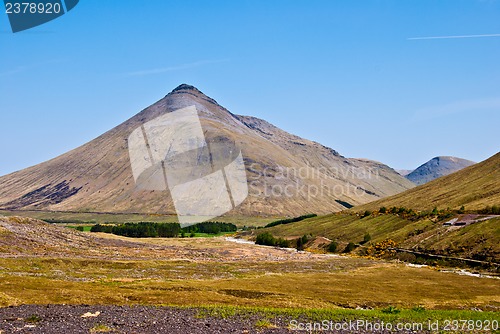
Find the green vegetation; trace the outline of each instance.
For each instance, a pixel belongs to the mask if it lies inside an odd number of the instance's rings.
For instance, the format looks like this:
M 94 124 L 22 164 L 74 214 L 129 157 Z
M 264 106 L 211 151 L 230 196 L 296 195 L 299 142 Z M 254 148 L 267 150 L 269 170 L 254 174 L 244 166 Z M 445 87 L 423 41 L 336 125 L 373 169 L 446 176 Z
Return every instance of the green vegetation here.
M 290 246 L 290 242 L 288 240 L 281 238 L 276 238 L 271 234 L 267 232 L 257 235 L 256 241 L 256 244 L 261 245 L 274 246 L 286 248 Z
M 484 214 L 491 214 L 500 215 L 500 206 L 494 205 L 492 206 L 487 206 L 483 209 L 479 210 L 479 213 Z
M 168 237 L 166 238 L 176 237 L 180 234 L 183 239 L 189 234 L 189 237 L 199 237 L 219 235 L 230 232 L 235 232 L 237 229 L 236 225 L 231 223 L 215 222 L 204 222 L 182 228 L 178 223 L 163 223 L 141 222 L 139 223 L 128 223 L 115 225 L 109 224 L 97 224 L 89 228 L 90 232 L 100 232 L 109 233 L 129 237 L 139 238 L 162 237 Z
M 90 333 L 102 333 L 111 332 L 115 330 L 107 325 L 101 324 L 95 324 L 91 330 L 90 329 Z
M 42 319 L 41 317 L 35 314 L 33 314 L 23 320 L 26 322 L 33 323 L 37 323 L 41 321 Z
M 128 222 L 158 222 L 162 223 L 177 222 L 177 216 L 174 214 L 166 214 L 150 213 L 152 214 L 128 213 L 82 212 L 45 211 L 14 210 L 0 210 L 0 215 L 9 216 L 15 216 L 28 217 L 43 220 L 51 223 L 77 225 L 78 224 L 86 225 L 105 224 L 122 224 Z M 278 217 L 259 217 L 237 216 L 223 216 L 217 218 L 217 221 L 229 222 L 234 224 L 238 227 L 250 226 L 255 227 L 263 226 L 275 220 Z M 199 221 L 205 221 L 205 217 L 200 217 Z
M 70 228 L 75 229 L 82 232 L 90 232 L 93 225 L 92 226 L 88 225 L 66 225 L 66 227 Z
M 344 253 L 349 253 L 353 251 L 355 248 L 356 250 L 356 246 L 353 242 L 349 242 L 344 250 Z
M 335 252 L 336 252 L 338 245 L 339 244 L 335 241 L 332 241 L 328 247 L 328 252 L 334 253 Z
M 397 314 L 401 312 L 402 311 L 393 306 L 389 306 L 389 307 L 382 309 L 381 312 L 389 314 Z
M 361 215 L 361 218 L 364 218 L 369 216 L 373 213 L 371 211 L 367 210 Z
M 231 223 L 217 222 L 203 222 L 197 224 L 188 226 L 181 229 L 184 233 L 199 233 L 214 234 L 218 234 L 222 232 L 237 232 L 237 226 Z
M 180 224 L 176 223 L 163 223 L 142 222 L 138 223 L 128 223 L 117 225 L 104 225 L 96 224 L 91 228 L 91 232 L 100 232 L 109 233 L 129 237 L 139 238 L 162 237 L 177 237 L 180 231 L 181 231 Z
M 264 329 L 275 328 L 276 326 L 271 323 L 268 319 L 260 319 L 255 323 L 255 327 L 260 329 Z
M 306 214 L 308 215 L 304 215 L 292 218 L 284 219 L 275 221 L 270 223 L 265 226 L 266 228 L 275 226 L 279 225 L 283 225 L 298 222 L 309 218 L 313 218 L 318 216 L 315 214 Z
M 296 249 L 300 251 L 304 250 L 304 245 L 309 241 L 309 237 L 307 235 L 303 235 L 303 236 L 297 239 L 296 244 Z
M 404 322 L 409 322 L 427 324 L 429 320 L 433 322 L 438 321 L 443 324 L 445 320 L 449 320 L 469 319 L 475 322 L 489 320 L 490 322 L 498 318 L 497 312 L 480 312 L 468 310 L 428 310 L 416 307 L 409 309 L 399 309 L 392 307 L 363 310 L 331 308 L 297 308 L 249 307 L 211 305 L 197 308 L 199 318 L 213 317 L 226 319 L 234 316 L 247 317 L 252 316 L 262 318 L 264 320 L 256 322 L 264 325 L 272 323 L 268 319 L 300 319 L 305 322 L 320 322 L 325 319 L 335 322 L 344 322 L 360 320 L 371 321 L 377 321 L 394 324 Z
M 420 212 L 403 207 L 392 207 L 383 214 L 378 211 L 373 212 L 368 216 L 360 219 L 361 214 L 353 212 L 340 213 L 314 218 L 307 221 L 286 225 L 279 225 L 262 231 L 270 233 L 277 238 L 288 238 L 300 235 L 310 235 L 322 236 L 336 241 L 340 250 L 344 250 L 349 242 L 358 243 L 363 245 L 376 244 L 385 240 L 390 239 L 397 243 L 399 248 L 410 249 L 423 253 L 452 257 L 473 259 L 486 262 L 500 263 L 500 217 L 476 222 L 463 226 L 451 228 L 443 224 L 458 214 L 455 210 L 444 209 L 442 210 L 436 209 L 433 215 L 432 211 Z M 398 254 L 397 258 L 406 261 L 414 262 L 415 256 Z M 367 247 L 360 247 L 356 252 L 364 255 Z M 492 264 L 488 266 L 494 269 L 496 265 Z M 462 266 L 471 264 L 460 263 Z M 484 268 L 489 268 L 486 263 Z M 448 265 L 455 265 L 450 262 Z

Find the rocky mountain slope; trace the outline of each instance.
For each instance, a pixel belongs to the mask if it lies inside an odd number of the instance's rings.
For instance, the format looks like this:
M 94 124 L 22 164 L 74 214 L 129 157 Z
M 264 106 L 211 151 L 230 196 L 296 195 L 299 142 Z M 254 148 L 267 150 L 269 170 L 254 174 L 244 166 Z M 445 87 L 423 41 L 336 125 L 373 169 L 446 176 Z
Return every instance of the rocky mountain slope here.
M 130 162 L 128 140 L 131 133 L 147 122 L 179 109 L 195 105 L 207 141 L 214 143 L 230 143 L 241 149 L 248 181 L 248 197 L 228 215 L 297 215 L 310 212 L 323 213 L 337 211 L 399 193 L 410 188 L 414 185 L 386 165 L 373 161 L 345 158 L 332 149 L 315 142 L 292 135 L 262 120 L 252 117 L 235 115 L 192 86 L 183 84 L 155 103 L 123 123 L 93 140 L 73 150 L 51 160 L 0 178 L 0 208 L 15 210 L 40 210 L 96 212 L 174 213 L 173 200 L 168 191 L 139 189 L 135 183 Z
M 428 182 L 443 176 L 445 176 L 460 170 L 471 165 L 475 164 L 475 162 L 468 160 L 455 157 L 444 156 L 440 156 L 432 159 L 406 175 L 405 175 L 407 179 L 413 182 L 418 185 L 420 185 Z

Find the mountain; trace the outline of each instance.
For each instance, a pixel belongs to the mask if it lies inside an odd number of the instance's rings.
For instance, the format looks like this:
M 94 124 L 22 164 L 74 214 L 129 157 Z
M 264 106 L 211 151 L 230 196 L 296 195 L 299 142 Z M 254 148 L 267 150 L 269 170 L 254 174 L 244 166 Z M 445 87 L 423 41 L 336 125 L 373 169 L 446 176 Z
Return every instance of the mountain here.
M 468 160 L 454 157 L 444 156 L 440 156 L 434 158 L 430 160 L 413 171 L 405 175 L 407 179 L 413 182 L 418 185 L 424 184 L 440 177 L 445 176 L 460 170 L 466 167 L 473 165 L 475 162 Z
M 398 169 L 396 170 L 400 175 L 405 176 L 406 176 L 412 172 L 414 170 Z
M 376 210 L 382 207 L 403 207 L 421 210 L 431 210 L 435 207 L 442 209 L 449 207 L 453 209 L 458 209 L 463 205 L 468 209 L 481 209 L 487 206 L 500 205 L 500 152 L 484 161 L 465 168 L 457 172 L 439 178 L 417 187 L 387 198 L 363 205 L 355 209 L 362 210 Z
M 56 158 L 0 178 L 0 208 L 12 210 L 39 210 L 93 212 L 152 213 L 175 213 L 172 197 L 168 191 L 145 189 L 137 186 L 130 160 L 129 149 L 131 133 L 141 137 L 147 122 L 164 118 L 172 112 L 180 109 L 196 111 L 206 139 L 214 146 L 240 147 L 248 182 L 248 197 L 228 214 L 245 216 L 264 215 L 278 216 L 333 212 L 389 196 L 411 188 L 413 184 L 385 165 L 369 160 L 345 158 L 334 150 L 320 144 L 288 133 L 258 118 L 233 114 L 193 86 L 182 84 L 160 100 L 123 123 L 93 140 Z M 188 192 L 197 193 L 204 190 L 191 185 Z M 219 152 L 223 155 L 234 154 L 233 150 Z M 220 204 L 215 201 L 206 203 L 215 207 Z M 164 179 L 154 179 L 152 174 L 152 180 L 157 184 Z M 150 145 L 146 143 L 145 150 L 151 152 Z M 176 166 L 176 173 L 186 171 Z

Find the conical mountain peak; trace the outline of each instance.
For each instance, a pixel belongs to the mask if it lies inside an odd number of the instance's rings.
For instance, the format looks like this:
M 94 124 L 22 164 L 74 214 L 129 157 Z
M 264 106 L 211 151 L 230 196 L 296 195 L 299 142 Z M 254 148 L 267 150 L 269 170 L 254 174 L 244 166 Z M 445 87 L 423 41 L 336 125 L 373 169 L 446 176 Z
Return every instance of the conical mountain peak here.
M 198 97 L 202 99 L 218 106 L 221 106 L 215 100 L 208 96 L 204 94 L 204 93 L 194 86 L 187 84 L 183 83 L 178 86 L 170 92 L 167 96 L 168 97 L 172 97 L 179 94 L 187 94 L 193 96 Z
M 188 84 L 182 83 L 184 84 L 181 84 L 174 89 L 173 88 L 172 93 L 174 92 L 185 91 L 192 91 L 203 94 L 201 91 L 194 86 Z

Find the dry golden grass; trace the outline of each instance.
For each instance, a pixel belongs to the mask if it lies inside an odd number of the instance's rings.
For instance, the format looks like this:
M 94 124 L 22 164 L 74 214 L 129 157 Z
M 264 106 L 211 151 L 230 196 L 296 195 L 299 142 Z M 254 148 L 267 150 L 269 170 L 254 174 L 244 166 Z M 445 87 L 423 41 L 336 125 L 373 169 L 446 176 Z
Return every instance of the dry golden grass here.
M 4 220 L 4 228 L 17 230 L 16 240 L 24 242 L 23 247 L 12 252 L 6 246 L 0 258 L 0 306 L 27 304 L 137 304 L 194 306 L 211 305 L 299 308 L 375 307 L 380 308 L 390 306 L 409 308 L 420 305 L 430 309 L 466 309 L 477 308 L 495 311 L 500 307 L 500 286 L 498 279 L 469 277 L 425 268 L 414 268 L 399 264 L 360 258 L 306 253 L 247 244 L 235 244 L 219 238 L 161 239 L 133 239 L 108 235 L 99 239 L 94 235 L 58 228 L 39 222 Z M 50 255 L 35 254 L 32 250 L 38 250 L 49 234 L 52 240 Z M 70 252 L 67 247 L 71 240 L 80 240 L 79 252 Z M 0 237 L 2 243 L 13 240 L 12 236 Z M 85 248 L 85 240 L 100 249 Z M 45 230 L 46 235 L 38 235 Z
M 303 263 L 265 263 L 245 265 L 245 263 L 206 263 L 202 264 L 178 261 L 111 261 L 27 258 L 0 259 L 0 305 L 33 304 L 159 304 L 192 306 L 213 304 L 250 306 L 319 308 L 368 306 L 380 308 L 390 305 L 406 308 L 421 305 L 429 309 L 450 309 L 465 308 L 498 309 L 500 305 L 500 285 L 496 279 L 470 277 L 423 268 L 411 268 L 404 265 L 373 262 L 368 266 L 366 260 L 352 258 L 340 259 L 339 264 L 346 260 L 351 263 L 337 266 L 337 258 L 311 264 Z

